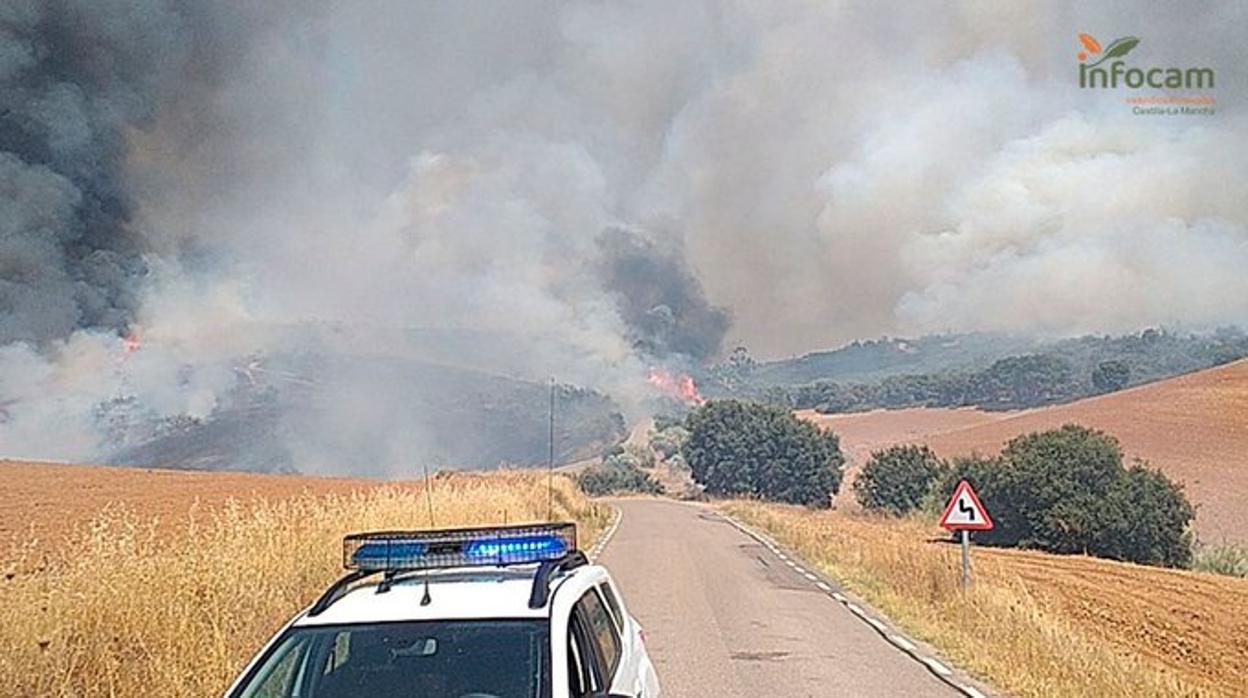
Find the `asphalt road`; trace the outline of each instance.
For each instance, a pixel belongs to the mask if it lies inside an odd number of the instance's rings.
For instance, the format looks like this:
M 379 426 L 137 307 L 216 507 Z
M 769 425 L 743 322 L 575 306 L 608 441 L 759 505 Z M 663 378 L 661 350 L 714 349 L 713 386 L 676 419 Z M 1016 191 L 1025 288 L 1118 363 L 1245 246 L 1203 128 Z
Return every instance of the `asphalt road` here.
M 644 625 L 648 648 L 666 696 L 677 698 L 733 698 L 827 696 L 960 696 L 843 607 L 784 564 L 766 548 L 704 508 L 673 502 L 646 500 L 621 500 L 612 502 L 622 511 L 622 523 L 600 557 L 620 585 L 630 612 Z

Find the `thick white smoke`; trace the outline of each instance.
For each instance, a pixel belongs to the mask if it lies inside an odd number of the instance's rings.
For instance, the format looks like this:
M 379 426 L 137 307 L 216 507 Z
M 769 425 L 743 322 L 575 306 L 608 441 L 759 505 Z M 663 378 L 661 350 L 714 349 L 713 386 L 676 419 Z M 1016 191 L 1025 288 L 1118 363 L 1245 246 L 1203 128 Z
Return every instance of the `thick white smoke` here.
M 261 11 L 236 2 L 217 13 L 191 4 L 137 1 L 154 33 L 178 28 L 172 62 L 170 86 L 144 88 L 157 103 L 123 125 L 126 161 L 116 185 L 134 207 L 123 228 L 143 241 L 144 275 L 129 317 L 145 346 L 119 365 L 115 318 L 67 334 L 64 311 L 36 345 L 11 345 L 0 351 L 0 453 L 75 458 L 92 457 L 107 439 L 94 415 L 101 400 L 124 398 L 155 414 L 203 416 L 227 396 L 248 356 L 300 347 L 306 326 L 349 328 L 320 343 L 335 351 L 430 358 L 538 380 L 551 374 L 627 397 L 656 353 L 695 351 L 688 361 L 711 359 L 731 316 L 727 338 L 763 355 L 784 355 L 878 334 L 981 330 L 1069 334 L 1163 324 L 1196 327 L 1248 321 L 1248 161 L 1240 36 L 1247 10 L 1228 1 L 1194 13 L 1181 4 L 831 3 L 803 2 L 413 3 L 396 0 L 274 4 Z M 1150 65 L 1209 66 L 1218 72 L 1213 116 L 1133 116 L 1124 91 L 1078 89 L 1076 32 L 1142 38 L 1131 60 Z M 361 443 L 380 415 L 404 410 L 407 397 L 371 383 L 317 414 L 314 440 L 294 430 L 303 460 Z M 633 268 L 610 256 L 622 249 L 656 256 L 636 269 L 688 269 L 660 297 L 662 308 L 629 307 L 638 277 L 608 280 Z M 410 327 L 488 333 L 472 350 L 412 340 Z M 56 211 L 74 207 L 73 193 L 52 183 L 39 189 Z M 382 452 L 419 450 L 417 420 Z M 28 278 L 65 278 L 55 261 Z M 609 231 L 627 231 L 633 242 L 612 245 Z

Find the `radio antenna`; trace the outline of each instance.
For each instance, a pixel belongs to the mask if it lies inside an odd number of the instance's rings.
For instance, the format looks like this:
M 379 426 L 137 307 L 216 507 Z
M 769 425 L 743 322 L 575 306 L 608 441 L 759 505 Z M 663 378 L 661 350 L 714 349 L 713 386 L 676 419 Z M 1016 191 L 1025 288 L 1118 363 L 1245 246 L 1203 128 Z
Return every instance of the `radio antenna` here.
M 426 496 L 430 527 L 436 529 L 432 496 L 430 476 L 427 459 L 425 459 L 422 466 L 424 474 L 424 487 Z
M 549 427 L 548 450 L 548 521 L 553 521 L 553 480 L 555 453 L 555 412 L 556 390 L 555 379 L 552 375 L 549 386 L 549 418 L 548 423 Z

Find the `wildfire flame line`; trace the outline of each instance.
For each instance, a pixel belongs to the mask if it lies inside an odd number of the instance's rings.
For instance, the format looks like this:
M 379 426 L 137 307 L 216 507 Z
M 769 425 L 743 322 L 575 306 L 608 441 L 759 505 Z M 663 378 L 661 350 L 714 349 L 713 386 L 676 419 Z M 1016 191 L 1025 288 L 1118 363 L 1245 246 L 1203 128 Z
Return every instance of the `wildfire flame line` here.
M 675 374 L 663 369 L 651 369 L 647 377 L 647 382 L 654 386 L 664 393 L 678 399 L 687 404 L 698 406 L 704 404 L 705 400 L 699 391 L 692 377 L 684 373 Z

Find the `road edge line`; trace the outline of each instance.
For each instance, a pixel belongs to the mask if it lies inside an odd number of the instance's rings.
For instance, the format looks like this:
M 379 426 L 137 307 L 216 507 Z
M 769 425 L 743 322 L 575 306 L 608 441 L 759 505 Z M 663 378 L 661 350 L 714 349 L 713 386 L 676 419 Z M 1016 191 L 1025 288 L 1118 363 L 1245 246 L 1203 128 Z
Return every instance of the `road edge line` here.
M 935 657 L 929 656 L 921 652 L 916 642 L 897 631 L 890 631 L 889 625 L 873 617 L 849 598 L 837 591 L 839 583 L 817 579 L 813 585 L 822 593 L 844 607 L 870 627 L 889 644 L 923 667 L 936 678 L 968 698 L 987 698 L 986 694 L 973 686 L 961 683 L 948 664 Z M 721 511 L 715 510 L 719 517 L 778 556 L 792 567 L 797 567 L 794 561 L 802 559 L 789 549 L 787 559 L 781 545 L 768 536 L 757 531 L 752 527 Z M 816 568 L 807 561 L 807 568 L 817 572 Z
M 618 507 L 609 505 L 613 512 L 613 519 L 611 524 L 599 536 L 595 543 L 591 548 L 587 556 L 591 562 L 596 562 L 603 551 L 614 535 L 622 519 L 622 510 Z

